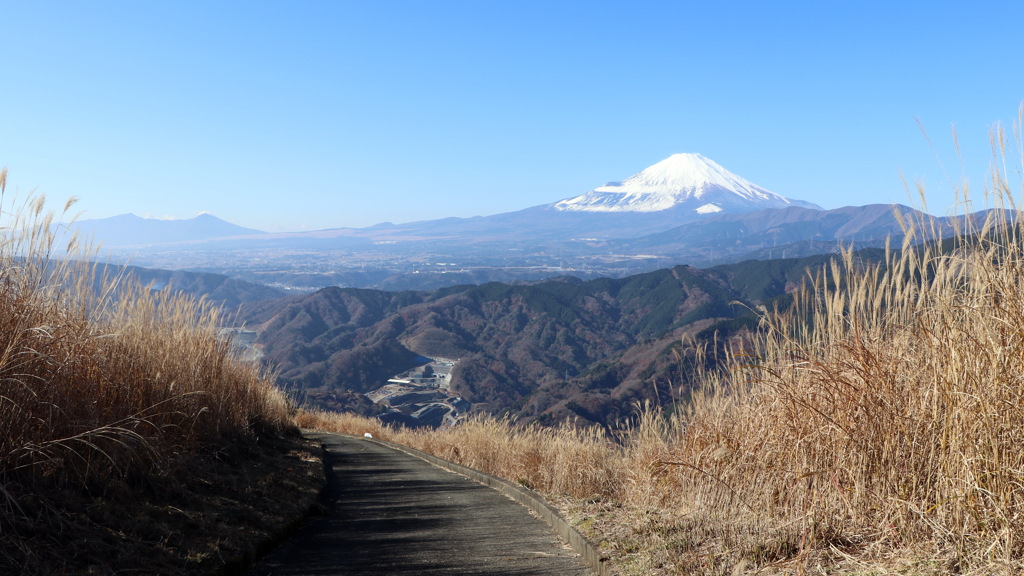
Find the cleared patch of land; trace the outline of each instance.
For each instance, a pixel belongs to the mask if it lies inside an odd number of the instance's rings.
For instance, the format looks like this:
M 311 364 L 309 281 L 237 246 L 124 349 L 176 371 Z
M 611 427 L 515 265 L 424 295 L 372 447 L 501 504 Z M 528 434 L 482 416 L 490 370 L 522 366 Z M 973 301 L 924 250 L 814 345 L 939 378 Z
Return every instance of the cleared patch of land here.
M 395 375 L 387 384 L 367 393 L 366 397 L 371 401 L 389 408 L 387 412 L 379 416 L 383 423 L 413 427 L 447 428 L 455 425 L 468 414 L 471 404 L 451 389 L 452 372 L 459 363 L 457 359 L 438 358 L 426 359 L 428 362 L 411 370 Z

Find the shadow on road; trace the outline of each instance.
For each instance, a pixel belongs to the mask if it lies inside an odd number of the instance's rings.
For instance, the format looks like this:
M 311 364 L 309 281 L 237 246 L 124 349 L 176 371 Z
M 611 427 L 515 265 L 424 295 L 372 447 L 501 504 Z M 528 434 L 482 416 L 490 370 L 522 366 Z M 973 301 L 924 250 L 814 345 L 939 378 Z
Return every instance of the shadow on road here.
M 297 535 L 250 570 L 248 576 L 427 574 L 484 574 L 502 576 L 548 575 L 591 575 L 574 552 L 551 533 L 547 525 L 524 507 L 481 484 L 429 464 L 409 455 L 363 439 L 333 434 L 314 433 L 327 449 L 328 483 L 328 514 L 310 521 Z

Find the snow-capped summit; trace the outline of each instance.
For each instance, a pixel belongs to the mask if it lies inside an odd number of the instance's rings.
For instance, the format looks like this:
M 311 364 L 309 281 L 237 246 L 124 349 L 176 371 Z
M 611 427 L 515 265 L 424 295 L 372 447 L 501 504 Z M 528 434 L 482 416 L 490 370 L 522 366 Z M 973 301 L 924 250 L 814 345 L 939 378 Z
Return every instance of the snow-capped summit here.
M 583 195 L 557 202 L 554 206 L 557 210 L 585 212 L 655 212 L 676 208 L 690 209 L 700 214 L 709 214 L 724 211 L 736 212 L 792 206 L 818 207 L 807 202 L 792 200 L 764 189 L 728 171 L 713 161 L 699 154 L 682 153 L 673 155 L 620 182 L 606 184 Z

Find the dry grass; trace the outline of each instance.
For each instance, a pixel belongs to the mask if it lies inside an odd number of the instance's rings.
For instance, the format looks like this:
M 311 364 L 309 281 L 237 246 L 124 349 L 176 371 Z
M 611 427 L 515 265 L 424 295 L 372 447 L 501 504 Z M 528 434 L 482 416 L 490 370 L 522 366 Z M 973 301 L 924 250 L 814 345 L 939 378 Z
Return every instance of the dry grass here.
M 850 253 L 817 276 L 788 313 L 765 313 L 763 338 L 725 383 L 729 392 L 696 403 L 684 420 L 685 430 L 659 461 L 682 506 L 698 517 L 714 509 L 727 536 L 749 552 L 732 561 L 760 564 L 787 560 L 802 571 L 818 560 L 822 552 L 884 567 L 895 558 L 930 561 L 937 571 L 1020 571 L 1024 566 L 1024 456 L 1024 414 L 1021 410 L 1021 377 L 1024 372 L 1024 249 L 1020 229 L 1001 212 L 959 232 L 951 249 L 934 240 L 912 248 L 912 235 L 900 251 L 891 251 L 886 265 L 864 269 Z M 1012 192 L 1003 172 L 995 171 L 989 193 L 994 205 L 1012 207 Z M 926 223 L 906 223 L 909 230 L 924 230 Z
M 1022 170 L 1006 170 L 1006 136 L 998 132 L 987 204 L 1009 210 L 966 225 L 950 245 L 931 239 L 929 222 L 907 222 L 908 238 L 900 250 L 890 250 L 884 265 L 865 267 L 849 251 L 811 278 L 790 309 L 762 311 L 762 332 L 723 359 L 723 371 L 703 373 L 703 389 L 683 411 L 669 418 L 651 411 L 614 438 L 569 426 L 547 430 L 483 418 L 443 432 L 389 431 L 352 417 L 340 424 L 330 414 L 306 414 L 304 424 L 361 434 L 366 431 L 545 491 L 615 558 L 620 571 L 631 573 L 931 573 L 1019 573 L 1024 571 L 1024 292 L 1024 234 L 1018 223 L 1009 176 Z
M 95 268 L 82 263 L 93 254 L 72 237 L 58 258 L 54 227 L 62 223 L 45 210 L 42 196 L 14 203 L 6 195 L 6 169 L 0 172 L 0 347 L 0 572 L 42 573 L 63 571 L 62 562 L 74 563 L 74 550 L 56 549 L 69 517 L 61 504 L 74 495 L 111 496 L 113 491 L 152 487 L 157 477 L 210 450 L 223 449 L 238 440 L 253 440 L 262 432 L 277 434 L 292 424 L 287 401 L 257 366 L 234 360 L 228 343 L 217 339 L 217 312 L 209 306 L 130 283 L 124 277 L 96 278 Z
M 507 421 L 485 416 L 472 418 L 444 431 L 397 429 L 382 426 L 379 421 L 348 414 L 320 411 L 301 411 L 297 417 L 299 426 L 359 435 L 370 432 L 375 438 L 403 444 L 465 466 L 509 479 L 534 489 L 584 498 L 618 494 L 624 481 L 622 456 L 599 429 L 577 429 L 567 425 L 555 428 L 513 426 Z

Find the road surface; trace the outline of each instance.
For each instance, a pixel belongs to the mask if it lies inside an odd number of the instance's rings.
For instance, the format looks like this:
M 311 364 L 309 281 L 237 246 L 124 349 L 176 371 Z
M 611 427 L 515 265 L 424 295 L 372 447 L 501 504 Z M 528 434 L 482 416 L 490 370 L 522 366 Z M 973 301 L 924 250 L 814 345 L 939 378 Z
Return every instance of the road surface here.
M 570 548 L 552 533 L 548 525 L 520 505 L 495 490 L 400 451 L 360 438 L 316 432 L 308 434 L 324 443 L 327 455 L 329 513 L 311 520 L 291 539 L 248 571 L 248 576 L 376 575 L 435 575 L 442 574 L 516 576 L 537 575 L 581 576 L 593 574 Z

